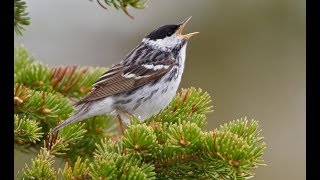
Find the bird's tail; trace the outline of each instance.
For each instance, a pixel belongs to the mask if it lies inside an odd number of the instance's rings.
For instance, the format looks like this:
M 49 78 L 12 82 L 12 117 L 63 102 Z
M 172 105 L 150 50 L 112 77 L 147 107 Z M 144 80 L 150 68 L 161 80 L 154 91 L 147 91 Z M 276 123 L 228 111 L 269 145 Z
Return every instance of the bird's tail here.
M 84 106 L 80 108 L 77 112 L 67 119 L 55 127 L 53 128 L 51 132 L 54 133 L 55 133 L 60 129 L 71 123 L 76 121 L 80 121 L 84 119 L 85 117 L 83 116 L 87 113 L 86 109 L 87 111 L 88 106 L 84 105 Z

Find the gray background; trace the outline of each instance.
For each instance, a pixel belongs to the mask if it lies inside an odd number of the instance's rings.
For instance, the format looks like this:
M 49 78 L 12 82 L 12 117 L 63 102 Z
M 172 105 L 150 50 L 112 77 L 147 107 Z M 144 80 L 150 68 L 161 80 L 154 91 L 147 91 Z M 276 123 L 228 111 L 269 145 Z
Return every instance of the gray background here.
M 267 167 L 261 167 L 254 171 L 257 179 L 289 179 L 296 180 L 305 179 L 305 167 L 306 163 L 305 154 L 305 106 L 305 58 L 306 54 L 305 43 L 305 14 L 306 10 L 305 1 L 294 0 L 218 1 L 174 0 L 149 1 L 148 8 L 141 10 L 129 9 L 135 20 L 128 18 L 122 11 L 118 11 L 111 7 L 107 10 L 102 9 L 95 1 L 83 0 L 49 0 L 33 1 L 27 0 L 28 8 L 31 18 L 31 26 L 27 27 L 23 37 L 15 37 L 15 44 L 21 43 L 41 61 L 50 65 L 74 64 L 98 66 L 109 66 L 118 62 L 150 31 L 163 24 L 176 23 L 189 16 L 193 16 L 184 32 L 200 31 L 200 34 L 191 39 L 187 49 L 187 61 L 181 87 L 200 87 L 209 92 L 213 99 L 214 105 L 214 112 L 208 115 L 208 123 L 206 129 L 213 129 L 219 125 L 245 116 L 259 120 L 267 146 L 264 157 Z M 15 174 L 23 167 L 25 162 L 30 162 L 29 157 L 15 150 Z

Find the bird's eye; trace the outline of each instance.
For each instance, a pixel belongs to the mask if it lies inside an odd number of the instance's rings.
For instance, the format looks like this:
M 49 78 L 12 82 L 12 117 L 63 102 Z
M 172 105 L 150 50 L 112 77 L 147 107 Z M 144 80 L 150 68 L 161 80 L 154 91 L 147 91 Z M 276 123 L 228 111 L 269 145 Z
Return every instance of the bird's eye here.
M 167 36 L 171 36 L 172 34 L 172 32 L 167 32 Z

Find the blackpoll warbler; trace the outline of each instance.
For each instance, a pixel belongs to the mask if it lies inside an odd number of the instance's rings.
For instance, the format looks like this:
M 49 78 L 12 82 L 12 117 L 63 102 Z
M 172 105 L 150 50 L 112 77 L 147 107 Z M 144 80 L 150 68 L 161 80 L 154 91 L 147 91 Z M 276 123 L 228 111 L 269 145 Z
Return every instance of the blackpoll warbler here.
M 76 112 L 70 117 L 54 128 L 51 132 L 55 133 L 61 128 L 72 122 L 83 120 L 87 118 L 108 113 L 117 115 L 122 133 L 124 132 L 122 122 L 128 124 L 131 115 L 139 117 L 142 121 L 166 107 L 174 97 L 179 86 L 184 68 L 186 53 L 186 48 L 189 38 L 198 32 L 182 35 L 182 31 L 191 17 L 188 17 L 180 23 L 176 25 L 175 24 L 165 25 L 153 31 L 144 38 L 141 43 L 128 54 L 119 64 L 115 65 L 102 75 L 97 82 L 93 84 L 93 88 L 90 94 L 79 101 L 75 104 L 76 108 Z

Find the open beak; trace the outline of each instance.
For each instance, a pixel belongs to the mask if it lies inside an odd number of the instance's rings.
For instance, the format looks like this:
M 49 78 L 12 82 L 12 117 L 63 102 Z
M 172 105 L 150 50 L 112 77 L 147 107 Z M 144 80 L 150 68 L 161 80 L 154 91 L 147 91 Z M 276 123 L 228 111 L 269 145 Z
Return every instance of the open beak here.
M 179 24 L 180 27 L 179 28 L 176 33 L 178 33 L 176 34 L 184 39 L 188 39 L 194 35 L 199 33 L 200 32 L 195 32 L 183 35 L 182 32 L 185 27 L 187 23 L 191 18 L 193 16 L 191 16 L 187 18 L 180 23 Z

